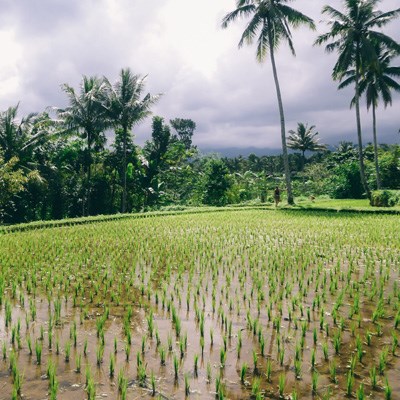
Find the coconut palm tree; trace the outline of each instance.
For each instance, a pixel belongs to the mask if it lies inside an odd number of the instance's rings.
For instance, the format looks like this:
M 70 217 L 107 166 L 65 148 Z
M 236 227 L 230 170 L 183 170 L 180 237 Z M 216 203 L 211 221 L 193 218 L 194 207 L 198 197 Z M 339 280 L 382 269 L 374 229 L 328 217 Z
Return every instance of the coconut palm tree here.
M 293 204 L 293 198 L 290 175 L 289 164 L 286 141 L 286 135 L 285 120 L 282 99 L 275 59 L 275 52 L 282 41 L 287 42 L 293 55 L 295 54 L 290 27 L 297 27 L 302 24 L 307 26 L 312 29 L 315 29 L 315 25 L 312 19 L 299 12 L 288 5 L 291 0 L 236 0 L 236 10 L 229 13 L 223 18 L 222 27 L 225 28 L 232 22 L 241 17 L 250 17 L 250 21 L 246 27 L 239 42 L 239 47 L 242 47 L 244 43 L 252 44 L 257 35 L 257 48 L 256 57 L 259 62 L 264 61 L 268 53 L 269 53 L 276 90 L 280 117 L 282 148 L 284 160 L 284 166 L 289 204 Z
M 80 88 L 80 92 L 76 93 L 74 89 L 67 84 L 62 85 L 62 89 L 68 95 L 69 106 L 64 109 L 57 108 L 56 112 L 69 133 L 78 133 L 87 141 L 87 184 L 86 207 L 88 214 L 90 211 L 90 206 L 92 150 L 95 145 L 98 148 L 104 147 L 105 139 L 104 133 L 109 125 L 105 111 L 101 103 L 101 99 L 104 98 L 104 93 L 105 86 L 102 80 L 97 77 L 91 77 L 83 76 Z
M 365 94 L 368 111 L 372 107 L 373 136 L 375 169 L 376 171 L 377 189 L 381 189 L 381 183 L 378 158 L 378 150 L 376 122 L 376 109 L 381 96 L 385 108 L 392 103 L 392 97 L 391 90 L 400 92 L 400 85 L 394 78 L 400 78 L 400 67 L 390 66 L 391 60 L 398 55 L 395 51 L 385 49 L 381 42 L 375 46 L 377 58 L 375 61 L 365 66 L 360 77 L 359 88 L 360 96 Z M 338 87 L 341 89 L 355 83 L 355 70 L 351 69 L 345 73 L 345 78 Z M 351 106 L 355 105 L 355 98 L 352 98 Z
M 329 53 L 335 51 L 339 54 L 337 62 L 334 66 L 332 76 L 334 80 L 342 80 L 349 69 L 354 68 L 354 74 L 355 93 L 354 100 L 356 112 L 358 147 L 361 180 L 365 191 L 368 198 L 371 199 L 371 193 L 366 179 L 364 166 L 361 124 L 359 101 L 360 97 L 360 79 L 362 74 L 363 66 L 371 64 L 377 60 L 377 55 L 375 49 L 375 44 L 381 43 L 389 50 L 399 51 L 400 47 L 398 43 L 391 38 L 380 31 L 374 30 L 384 26 L 395 18 L 400 14 L 400 9 L 384 12 L 375 9 L 380 0 L 344 0 L 345 11 L 341 12 L 328 5 L 323 7 L 322 13 L 332 17 L 328 24 L 332 29 L 328 32 L 318 36 L 315 44 L 321 45 L 329 42 L 324 49 Z
M 319 133 L 314 131 L 316 127 L 313 125 L 308 128 L 308 125 L 300 122 L 298 126 L 296 131 L 292 130 L 289 130 L 288 147 L 292 149 L 301 151 L 302 157 L 302 164 L 301 169 L 303 170 L 305 162 L 305 151 L 319 151 L 326 150 L 326 146 L 324 144 L 320 144 L 318 139 L 316 137 Z
M 36 121 L 38 117 L 37 113 L 32 113 L 20 119 L 18 117 L 19 104 L 12 106 L 5 111 L 0 112 L 0 149 L 2 149 L 4 153 L 4 158 L 7 163 L 13 156 L 21 157 L 21 152 L 29 139 L 30 139 Z
M 106 86 L 106 96 L 103 104 L 106 110 L 107 114 L 115 129 L 121 129 L 123 137 L 123 183 L 122 212 L 126 212 L 127 196 L 127 138 L 131 133 L 133 126 L 141 122 L 151 114 L 150 107 L 156 103 L 161 95 L 150 95 L 149 93 L 141 99 L 145 84 L 146 76 L 134 75 L 129 68 L 120 70 L 119 80 L 113 85 L 105 78 L 104 79 Z

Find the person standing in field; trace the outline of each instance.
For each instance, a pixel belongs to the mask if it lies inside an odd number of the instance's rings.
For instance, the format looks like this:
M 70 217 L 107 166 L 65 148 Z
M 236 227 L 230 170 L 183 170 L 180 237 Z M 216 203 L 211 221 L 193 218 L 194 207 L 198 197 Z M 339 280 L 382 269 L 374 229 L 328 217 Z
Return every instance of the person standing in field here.
M 277 185 L 274 190 L 274 194 L 275 206 L 278 207 L 278 205 L 281 200 L 281 191 Z

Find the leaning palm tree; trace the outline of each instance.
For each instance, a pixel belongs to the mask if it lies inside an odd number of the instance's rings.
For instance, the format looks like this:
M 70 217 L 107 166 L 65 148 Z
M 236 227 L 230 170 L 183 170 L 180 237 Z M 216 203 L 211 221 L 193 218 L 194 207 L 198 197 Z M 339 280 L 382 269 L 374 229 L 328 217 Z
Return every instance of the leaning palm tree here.
M 269 52 L 272 67 L 277 96 L 280 118 L 282 147 L 285 173 L 288 196 L 288 203 L 293 205 L 293 198 L 290 175 L 289 164 L 286 141 L 286 135 L 285 120 L 280 87 L 278 77 L 275 59 L 275 52 L 282 41 L 287 42 L 293 55 L 295 54 L 290 27 L 297 27 L 302 24 L 306 25 L 312 29 L 315 29 L 315 25 L 312 19 L 299 12 L 288 5 L 291 0 L 236 0 L 236 9 L 225 16 L 222 22 L 222 27 L 225 28 L 232 22 L 241 17 L 249 17 L 251 18 L 243 33 L 238 47 L 242 47 L 244 43 L 251 44 L 257 35 L 257 51 L 256 55 L 259 62 L 263 62 Z
M 342 80 L 349 69 L 354 68 L 354 75 L 355 93 L 354 100 L 356 112 L 358 147 L 361 180 L 365 191 L 368 198 L 371 199 L 371 193 L 366 178 L 363 157 L 363 150 L 360 111 L 359 103 L 360 95 L 360 79 L 362 74 L 363 66 L 371 64 L 377 60 L 377 55 L 375 49 L 375 43 L 381 43 L 389 50 L 399 51 L 400 47 L 398 43 L 388 36 L 379 31 L 375 30 L 384 26 L 395 18 L 400 14 L 400 9 L 384 12 L 374 9 L 380 0 L 344 0 L 345 13 L 343 13 L 328 5 L 324 6 L 322 12 L 328 15 L 332 18 L 328 23 L 331 27 L 330 31 L 318 37 L 315 44 L 321 45 L 328 42 L 325 49 L 329 52 L 337 51 L 339 55 L 338 59 L 333 69 L 332 76 L 334 80 Z
M 300 122 L 298 126 L 296 131 L 292 130 L 289 130 L 288 147 L 294 150 L 299 150 L 302 155 L 302 162 L 301 169 L 303 170 L 305 162 L 305 151 L 319 151 L 326 150 L 326 146 L 324 144 L 320 144 L 318 139 L 316 137 L 319 133 L 314 131 L 316 127 L 313 125 L 309 127 L 308 125 Z
M 105 87 L 102 80 L 96 77 L 91 77 L 83 76 L 80 88 L 80 92 L 77 94 L 73 88 L 66 84 L 62 85 L 63 91 L 67 94 L 69 102 L 69 106 L 64 109 L 56 109 L 57 114 L 69 133 L 80 133 L 82 137 L 86 139 L 87 145 L 87 169 L 86 210 L 90 212 L 91 173 L 92 155 L 93 146 L 102 147 L 105 141 L 104 132 L 109 125 L 104 109 L 101 104 L 101 100 L 103 97 L 102 93 Z
M 126 212 L 127 196 L 127 139 L 131 132 L 134 125 L 142 121 L 151 114 L 150 108 L 160 98 L 160 94 L 156 95 L 150 95 L 149 93 L 141 99 L 145 84 L 146 76 L 134 75 L 129 68 L 121 70 L 119 79 L 113 86 L 105 77 L 104 79 L 106 86 L 105 101 L 102 103 L 106 110 L 107 114 L 115 129 L 121 129 L 123 137 L 123 183 L 122 212 Z
M 377 60 L 365 66 L 360 77 L 359 90 L 360 96 L 365 93 L 368 111 L 372 107 L 373 136 L 375 169 L 376 173 L 377 189 L 381 189 L 381 183 L 379 167 L 378 152 L 376 114 L 376 109 L 381 96 L 385 108 L 392 103 L 392 97 L 391 90 L 400 92 L 400 84 L 395 79 L 400 77 L 400 67 L 390 66 L 391 60 L 398 55 L 395 51 L 385 49 L 381 43 L 375 45 Z M 339 89 L 341 89 L 355 83 L 355 70 L 351 69 L 345 73 L 346 79 L 339 85 Z M 351 106 L 355 105 L 355 98 L 352 98 Z

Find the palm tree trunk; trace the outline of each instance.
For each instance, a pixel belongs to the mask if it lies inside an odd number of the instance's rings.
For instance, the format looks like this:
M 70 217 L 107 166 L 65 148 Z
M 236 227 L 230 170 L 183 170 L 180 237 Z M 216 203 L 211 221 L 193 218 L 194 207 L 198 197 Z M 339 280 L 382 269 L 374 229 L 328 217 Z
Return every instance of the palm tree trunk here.
M 381 188 L 381 183 L 379 167 L 378 158 L 378 145 L 377 141 L 376 122 L 376 107 L 374 103 L 375 102 L 372 102 L 372 106 L 373 124 L 373 132 L 374 152 L 374 157 L 376 173 L 377 189 L 380 190 Z
M 360 175 L 363 186 L 368 199 L 371 201 L 371 192 L 368 185 L 365 174 L 365 169 L 363 157 L 362 133 L 361 128 L 360 108 L 359 101 L 360 96 L 359 91 L 359 62 L 357 57 L 356 65 L 355 78 L 355 103 L 356 113 L 357 129 L 358 147 L 360 170 Z
M 293 205 L 294 201 L 292 191 L 288 155 L 286 141 L 286 134 L 284 113 L 281 94 L 275 61 L 274 54 L 274 48 L 271 31 L 269 29 L 268 34 L 270 55 L 277 96 L 278 103 L 280 116 L 281 134 L 283 156 L 285 176 L 287 189 L 287 198 L 288 204 Z
M 90 211 L 91 191 L 91 162 L 92 164 L 91 155 L 91 142 L 89 139 L 88 144 L 88 164 L 87 183 L 87 189 L 86 208 L 86 214 L 84 208 L 83 211 L 83 216 L 88 215 L 90 215 Z
M 126 213 L 127 193 L 127 170 L 127 142 L 127 129 L 124 125 L 123 130 L 123 186 L 122 207 L 122 213 Z

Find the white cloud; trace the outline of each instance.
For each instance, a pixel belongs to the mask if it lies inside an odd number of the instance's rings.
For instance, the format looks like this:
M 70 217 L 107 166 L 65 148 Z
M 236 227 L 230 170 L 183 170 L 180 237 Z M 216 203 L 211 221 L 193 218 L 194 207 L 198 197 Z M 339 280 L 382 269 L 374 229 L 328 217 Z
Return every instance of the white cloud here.
M 4 56 L 0 58 L 0 92 L 5 98 L 19 90 L 20 84 L 19 66 L 22 61 L 23 48 L 16 40 L 14 32 L 10 30 L 6 30 L 4 31 L 0 31 L 0 43 L 2 43 L 1 51 Z

